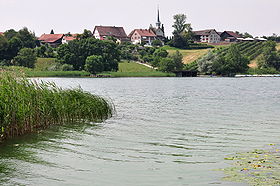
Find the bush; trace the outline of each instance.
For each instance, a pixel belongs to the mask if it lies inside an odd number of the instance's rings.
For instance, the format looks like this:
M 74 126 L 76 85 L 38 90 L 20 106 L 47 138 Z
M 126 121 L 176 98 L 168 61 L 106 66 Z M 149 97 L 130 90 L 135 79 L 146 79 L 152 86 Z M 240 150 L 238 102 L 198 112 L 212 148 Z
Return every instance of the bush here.
M 168 54 L 167 50 L 160 48 L 156 50 L 155 51 L 153 54 L 155 57 L 160 57 L 165 58 L 169 55 Z
M 92 55 L 92 56 L 87 57 L 85 66 L 85 70 L 93 74 L 99 73 L 103 71 L 104 69 L 103 61 L 103 57 L 101 56 L 96 55 Z
M 64 64 L 61 66 L 61 70 L 64 71 L 73 71 L 74 67 L 73 69 L 73 65 L 65 64 Z
M 21 66 L 27 67 L 30 68 L 34 68 L 34 67 L 36 60 L 36 55 L 34 51 L 34 49 L 28 48 L 24 48 L 20 50 L 18 54 L 14 59 L 16 65 Z
M 160 47 L 164 45 L 163 44 L 162 41 L 158 40 L 154 40 L 153 42 L 152 40 L 152 46 L 156 47 Z

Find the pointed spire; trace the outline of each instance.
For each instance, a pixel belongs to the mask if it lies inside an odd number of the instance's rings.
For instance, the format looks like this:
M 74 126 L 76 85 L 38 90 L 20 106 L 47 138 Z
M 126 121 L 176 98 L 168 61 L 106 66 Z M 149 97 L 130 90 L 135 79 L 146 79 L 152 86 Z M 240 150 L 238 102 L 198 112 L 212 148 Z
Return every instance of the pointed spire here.
M 158 7 L 158 17 L 157 22 L 160 22 L 160 16 L 159 5 Z
M 161 26 L 160 18 L 160 14 L 159 5 L 158 6 L 158 10 L 157 23 L 156 24 L 157 28 L 160 28 Z

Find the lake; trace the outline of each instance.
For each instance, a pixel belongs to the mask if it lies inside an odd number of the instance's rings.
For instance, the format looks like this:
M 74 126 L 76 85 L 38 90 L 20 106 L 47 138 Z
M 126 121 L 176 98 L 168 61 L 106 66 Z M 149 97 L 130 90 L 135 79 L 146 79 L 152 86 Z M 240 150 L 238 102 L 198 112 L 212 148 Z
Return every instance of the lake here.
M 162 186 L 191 185 L 247 185 L 239 183 L 234 183 L 223 181 L 224 173 L 215 169 L 225 168 L 231 165 L 224 158 L 235 153 L 250 151 L 272 143 L 279 143 L 280 137 L 280 79 L 276 78 L 116 78 L 112 79 L 68 78 L 46 78 L 41 80 L 54 82 L 63 88 L 80 87 L 86 91 L 103 96 L 115 104 L 116 112 L 113 117 L 103 123 L 91 124 L 73 124 L 66 126 L 56 126 L 43 131 L 11 140 L 0 146 L 0 185 L 84 185 L 141 186 L 158 185 Z

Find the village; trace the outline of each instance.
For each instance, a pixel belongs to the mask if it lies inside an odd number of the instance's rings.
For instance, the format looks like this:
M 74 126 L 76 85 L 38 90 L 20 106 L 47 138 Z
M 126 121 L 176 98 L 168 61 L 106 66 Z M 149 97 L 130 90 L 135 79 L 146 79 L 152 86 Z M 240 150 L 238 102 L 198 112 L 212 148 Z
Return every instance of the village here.
M 164 24 L 161 23 L 159 10 L 158 9 L 157 21 L 155 25 L 150 24 L 149 28 L 135 29 L 128 34 L 125 31 L 124 27 L 116 26 L 97 26 L 91 31 L 94 38 L 101 40 L 106 40 L 112 38 L 116 39 L 116 43 L 130 42 L 133 44 L 139 44 L 147 46 L 152 46 L 153 41 L 160 41 L 164 45 L 167 37 L 165 33 Z M 206 43 L 214 45 L 218 45 L 227 44 L 235 42 L 246 41 L 265 41 L 268 39 L 262 38 L 242 37 L 238 32 L 234 31 L 226 31 L 220 32 L 215 29 L 208 29 L 202 30 L 192 31 L 193 37 L 194 42 L 201 43 Z M 77 39 L 78 34 L 73 34 L 69 33 L 63 34 L 55 34 L 53 29 L 50 34 L 44 34 L 39 37 L 38 40 L 41 44 L 47 44 L 53 47 L 57 47 L 62 44 L 68 43 L 73 40 Z

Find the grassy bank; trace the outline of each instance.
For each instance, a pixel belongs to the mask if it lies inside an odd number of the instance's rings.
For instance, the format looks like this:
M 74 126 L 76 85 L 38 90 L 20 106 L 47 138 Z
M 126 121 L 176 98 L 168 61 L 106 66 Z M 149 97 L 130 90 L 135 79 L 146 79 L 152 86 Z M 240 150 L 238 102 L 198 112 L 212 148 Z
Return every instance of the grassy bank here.
M 113 77 L 173 77 L 176 75 L 172 73 L 167 73 L 161 72 L 151 68 L 145 66 L 134 62 L 122 62 L 120 63 L 119 64 L 119 68 L 118 72 L 111 72 L 101 73 L 98 75 L 105 75 Z
M 50 125 L 63 124 L 74 122 L 80 122 L 103 121 L 112 115 L 113 109 L 112 105 L 108 103 L 105 99 L 99 97 L 83 91 L 79 89 L 69 90 L 63 90 L 52 83 L 33 82 L 21 77 L 15 77 L 15 75 L 3 71 L 0 75 L 0 141 L 17 136 L 36 131 L 36 130 L 49 127 Z
M 193 62 L 206 54 L 207 54 L 208 51 L 212 49 L 195 49 L 187 50 L 189 49 L 185 50 L 179 49 L 173 47 L 165 46 L 166 47 L 162 47 L 167 50 L 169 54 L 174 54 L 176 51 L 177 49 L 183 56 L 183 62 L 184 64 L 188 64 Z

